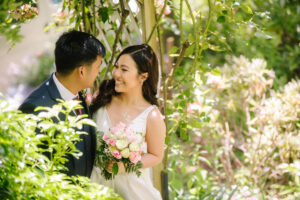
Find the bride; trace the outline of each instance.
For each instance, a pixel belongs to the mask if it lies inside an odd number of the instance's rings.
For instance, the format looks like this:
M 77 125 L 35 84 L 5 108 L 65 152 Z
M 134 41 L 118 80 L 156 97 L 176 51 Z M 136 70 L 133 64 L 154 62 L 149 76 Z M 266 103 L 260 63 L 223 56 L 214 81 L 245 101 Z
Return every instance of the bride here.
M 112 72 L 113 79 L 104 81 L 100 86 L 98 95 L 91 106 L 91 111 L 98 128 L 98 131 L 107 132 L 109 128 L 114 126 L 121 122 L 128 124 L 137 132 L 142 132 L 145 137 L 145 145 L 144 154 L 141 160 L 143 166 L 141 170 L 142 174 L 138 177 L 135 173 L 125 173 L 124 165 L 120 162 L 118 163 L 119 171 L 113 180 L 106 180 L 102 177 L 98 167 L 94 166 L 91 177 L 92 181 L 103 185 L 110 186 L 126 200 L 151 200 L 162 199 L 159 191 L 155 189 L 152 183 L 150 172 L 151 167 L 157 165 L 162 161 L 164 150 L 164 145 L 166 130 L 162 115 L 157 107 L 157 97 L 156 99 L 158 76 L 158 63 L 157 58 L 151 47 L 147 44 L 130 46 L 124 49 L 117 58 L 114 68 Z M 112 163 L 109 163 L 107 169 L 108 171 L 112 171 Z

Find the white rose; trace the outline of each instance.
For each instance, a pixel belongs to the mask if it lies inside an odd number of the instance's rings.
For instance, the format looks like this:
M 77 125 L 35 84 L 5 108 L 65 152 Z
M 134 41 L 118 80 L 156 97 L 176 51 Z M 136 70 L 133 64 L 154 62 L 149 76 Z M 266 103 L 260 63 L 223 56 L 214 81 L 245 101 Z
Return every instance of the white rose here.
M 128 142 L 125 140 L 117 140 L 116 143 L 116 147 L 120 150 L 124 149 L 126 146 L 127 148 Z
M 140 151 L 140 145 L 138 143 L 134 142 L 130 144 L 129 147 L 130 151 L 132 152 L 136 152 Z
M 127 158 L 129 157 L 129 153 L 130 153 L 128 148 L 125 148 L 125 149 L 121 151 L 121 153 L 122 157 Z

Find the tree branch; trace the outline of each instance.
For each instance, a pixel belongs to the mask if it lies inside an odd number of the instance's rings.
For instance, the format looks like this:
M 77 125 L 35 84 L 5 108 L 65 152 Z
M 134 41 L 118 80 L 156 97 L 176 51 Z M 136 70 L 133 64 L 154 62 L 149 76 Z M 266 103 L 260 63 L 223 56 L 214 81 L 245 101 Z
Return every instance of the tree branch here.
M 125 21 L 128 15 L 129 15 L 129 11 L 124 8 L 124 4 L 123 0 L 121 0 L 120 3 L 122 11 L 122 15 L 121 22 L 119 28 L 116 33 L 116 35 L 113 46 L 112 53 L 110 60 L 108 64 L 104 75 L 103 80 L 105 80 L 108 73 L 113 62 L 116 51 L 118 41 L 120 37 L 121 32 L 125 23 Z
M 190 45 L 190 44 L 187 40 L 185 43 L 184 41 L 182 48 L 178 59 L 177 59 L 176 63 L 172 69 L 171 70 L 167 78 L 166 79 L 166 85 L 167 85 L 174 79 L 175 73 L 175 72 L 181 63 L 184 57 L 186 50 Z
M 93 33 L 95 37 L 96 35 L 96 16 L 95 3 L 96 3 L 95 0 L 93 0 L 93 7 L 92 5 L 93 11 Z
M 195 55 L 193 65 L 193 69 L 194 71 L 197 64 L 198 53 L 199 43 L 199 38 L 197 32 L 196 22 L 193 12 L 189 3 L 188 0 L 185 0 L 187 6 L 190 13 L 191 18 L 192 20 L 194 32 L 195 40 Z
M 183 9 L 183 0 L 180 0 L 180 16 L 179 20 L 180 20 L 179 26 L 180 32 L 180 38 L 182 42 L 184 40 L 183 35 L 182 23 Z
M 206 34 L 208 30 L 209 26 L 211 22 L 212 16 L 212 7 L 211 2 L 212 1 L 208 0 L 209 12 L 207 23 L 203 33 L 204 37 L 206 37 Z

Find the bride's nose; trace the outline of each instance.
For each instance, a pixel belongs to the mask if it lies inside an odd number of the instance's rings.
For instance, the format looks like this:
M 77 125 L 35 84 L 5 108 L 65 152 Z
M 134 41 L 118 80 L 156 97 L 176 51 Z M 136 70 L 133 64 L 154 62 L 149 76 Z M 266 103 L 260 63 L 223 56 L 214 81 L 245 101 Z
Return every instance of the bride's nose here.
M 113 77 L 115 78 L 120 77 L 120 69 L 116 68 L 114 68 L 112 72 Z

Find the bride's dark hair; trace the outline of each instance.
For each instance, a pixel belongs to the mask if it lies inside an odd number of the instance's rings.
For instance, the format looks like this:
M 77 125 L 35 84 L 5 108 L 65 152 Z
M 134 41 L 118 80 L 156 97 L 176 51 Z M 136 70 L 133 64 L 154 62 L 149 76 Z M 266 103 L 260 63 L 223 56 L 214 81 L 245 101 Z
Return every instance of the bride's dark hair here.
M 138 74 L 148 73 L 148 78 L 144 82 L 142 88 L 143 96 L 150 104 L 154 105 L 158 105 L 157 99 L 156 97 L 157 91 L 158 75 L 159 77 L 158 70 L 158 61 L 156 56 L 152 48 L 147 44 L 142 44 L 140 45 L 135 45 L 129 46 L 122 51 L 118 56 L 116 60 L 116 63 L 122 55 L 126 54 L 130 55 L 135 62 L 137 66 Z M 112 99 L 112 96 L 116 96 L 120 94 L 115 91 L 115 82 L 114 78 L 109 80 L 104 80 L 100 85 L 98 95 L 92 103 L 90 107 L 91 113 L 96 112 L 99 108 L 104 106 L 110 103 Z

